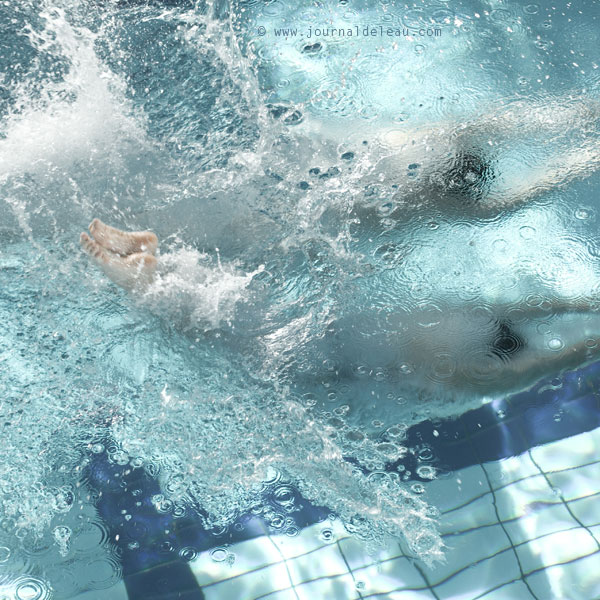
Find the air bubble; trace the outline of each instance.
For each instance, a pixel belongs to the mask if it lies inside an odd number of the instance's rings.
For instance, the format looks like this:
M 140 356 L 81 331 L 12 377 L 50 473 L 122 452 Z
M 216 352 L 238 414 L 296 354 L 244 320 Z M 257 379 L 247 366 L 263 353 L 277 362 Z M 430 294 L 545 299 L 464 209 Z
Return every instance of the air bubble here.
M 17 600 L 41 600 L 48 597 L 48 590 L 42 582 L 34 579 L 27 579 L 17 585 L 15 595 Z
M 334 534 L 332 529 L 326 528 L 328 529 L 323 529 L 320 533 L 320 537 L 323 541 L 327 542 L 331 542 L 334 538 Z
M 66 526 L 57 526 L 53 531 L 53 535 L 56 543 L 59 549 L 59 552 L 63 557 L 68 555 L 69 549 L 69 545 L 72 533 L 71 529 Z
M 336 407 L 333 411 L 334 414 L 339 417 L 342 417 L 346 415 L 350 412 L 350 407 L 347 405 L 343 405 L 339 407 Z
M 553 338 L 548 342 L 548 346 L 551 350 L 556 351 L 557 351 L 561 350 L 564 346 L 564 342 L 559 338 Z
M 276 489 L 273 494 L 274 500 L 276 503 L 282 506 L 287 509 L 293 508 L 295 501 L 295 496 L 294 491 L 291 487 L 287 486 L 281 486 Z
M 275 515 L 271 518 L 270 523 L 269 523 L 271 527 L 275 529 L 280 529 L 284 527 L 285 521 L 283 515 Z
M 227 549 L 222 547 L 219 547 L 214 549 L 210 552 L 210 556 L 213 561 L 218 563 L 226 561 L 229 553 Z
M 419 477 L 423 479 L 432 480 L 436 478 L 437 471 L 434 467 L 427 465 L 423 465 L 416 468 L 416 473 Z
M 109 455 L 109 460 L 114 463 L 121 466 L 127 465 L 129 462 L 129 457 L 126 452 L 121 450 L 117 450 Z
M 388 428 L 386 432 L 389 437 L 395 440 L 404 439 L 406 436 L 408 428 L 405 424 L 401 424 L 399 425 L 395 425 Z
M 415 552 L 425 554 L 431 551 L 431 549 L 436 547 L 439 543 L 436 536 L 428 532 L 423 532 L 410 544 Z
M 419 460 L 419 461 L 426 462 L 433 460 L 434 456 L 434 454 L 431 448 L 429 447 L 423 447 L 418 451 L 417 456 Z

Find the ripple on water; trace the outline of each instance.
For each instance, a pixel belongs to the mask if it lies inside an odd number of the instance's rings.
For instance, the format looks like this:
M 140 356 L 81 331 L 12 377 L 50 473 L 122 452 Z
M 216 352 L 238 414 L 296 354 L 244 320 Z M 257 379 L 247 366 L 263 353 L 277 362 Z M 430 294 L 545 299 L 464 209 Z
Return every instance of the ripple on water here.
M 107 543 L 109 535 L 107 527 L 103 521 L 99 520 L 85 523 L 76 529 L 70 541 L 71 551 L 77 555 L 87 555 L 91 553 L 96 552 Z
M 47 585 L 41 580 L 31 577 L 20 577 L 14 582 L 15 596 L 15 600 L 48 600 L 51 596 L 51 591 Z
M 90 573 L 87 577 L 89 589 L 106 589 L 116 584 L 122 577 L 122 571 L 119 559 L 111 556 L 111 557 L 93 560 L 88 563 L 85 568 L 85 573 Z

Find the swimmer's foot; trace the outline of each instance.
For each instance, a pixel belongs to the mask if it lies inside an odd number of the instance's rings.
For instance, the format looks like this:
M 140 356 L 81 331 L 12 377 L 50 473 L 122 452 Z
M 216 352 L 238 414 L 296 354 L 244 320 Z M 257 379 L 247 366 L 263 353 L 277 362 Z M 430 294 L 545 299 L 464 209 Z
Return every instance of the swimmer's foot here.
M 157 260 L 154 256 L 144 252 L 133 253 L 127 256 L 120 256 L 109 251 L 85 233 L 81 233 L 80 242 L 83 249 L 113 282 L 127 290 L 142 289 L 151 283 L 156 268 Z
M 89 227 L 90 232 L 96 242 L 105 249 L 121 256 L 127 256 L 142 252 L 154 255 L 158 245 L 158 240 L 156 235 L 152 231 L 132 232 L 126 232 L 107 225 L 96 218 L 91 223 Z

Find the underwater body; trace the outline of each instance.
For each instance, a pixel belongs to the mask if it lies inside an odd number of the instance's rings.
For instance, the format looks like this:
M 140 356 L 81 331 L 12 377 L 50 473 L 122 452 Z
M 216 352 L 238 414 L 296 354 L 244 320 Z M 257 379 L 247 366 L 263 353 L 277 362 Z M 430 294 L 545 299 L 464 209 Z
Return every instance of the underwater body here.
M 598 99 L 597 10 L 591 2 L 551 6 L 505 2 L 429 2 L 425 4 L 329 2 L 300 6 L 287 2 L 223 2 L 55 1 L 7 3 L 0 8 L 1 43 L 0 218 L 2 458 L 0 465 L 0 591 L 10 598 L 67 598 L 91 590 L 107 590 L 124 577 L 130 598 L 152 597 L 139 581 L 144 569 L 168 564 L 167 589 L 201 552 L 219 547 L 230 562 L 229 544 L 267 532 L 296 537 L 308 524 L 331 521 L 374 553 L 394 544 L 425 569 L 452 555 L 439 530 L 440 510 L 426 492 L 431 480 L 450 480 L 455 467 L 514 456 L 538 444 L 597 428 L 596 366 L 600 332 L 597 230 Z M 152 229 L 160 238 L 160 274 L 145 294 L 129 295 L 100 276 L 77 246 L 78 235 L 94 217 L 127 230 Z M 457 458 L 434 445 L 473 413 L 478 424 L 505 417 L 507 395 L 516 415 L 532 404 L 549 420 L 543 433 L 532 416 L 529 440 L 504 440 L 475 458 Z M 586 415 L 580 419 L 574 402 L 586 392 Z M 77 570 L 92 561 L 96 574 L 86 580 Z M 594 588 L 582 588 L 580 597 L 594 597 Z

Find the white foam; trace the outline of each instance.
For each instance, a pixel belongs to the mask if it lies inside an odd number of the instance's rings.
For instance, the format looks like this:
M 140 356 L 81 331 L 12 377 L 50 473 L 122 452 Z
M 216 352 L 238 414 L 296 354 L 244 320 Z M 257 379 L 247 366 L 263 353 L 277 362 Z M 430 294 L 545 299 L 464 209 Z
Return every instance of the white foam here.
M 4 177 L 69 165 L 76 161 L 84 161 L 104 155 L 116 155 L 124 139 L 133 139 L 142 144 L 143 131 L 125 99 L 123 82 L 102 64 L 94 50 L 95 34 L 86 29 L 79 29 L 69 23 L 63 10 L 55 8 L 40 12 L 45 24 L 42 31 L 27 30 L 32 45 L 41 52 L 51 52 L 54 58 L 63 58 L 70 67 L 61 81 L 48 83 L 35 97 L 25 83 L 17 90 L 18 102 L 4 123 L 4 135 L 0 142 L 0 175 Z
M 206 254 L 193 249 L 183 248 L 174 252 L 162 255 L 160 259 L 160 272 L 142 299 L 142 303 L 169 320 L 178 321 L 186 327 L 197 327 L 203 329 L 215 329 L 232 321 L 237 302 L 245 298 L 245 291 L 254 276 L 263 270 L 262 266 L 251 272 L 245 272 L 234 265 L 221 262 Z

